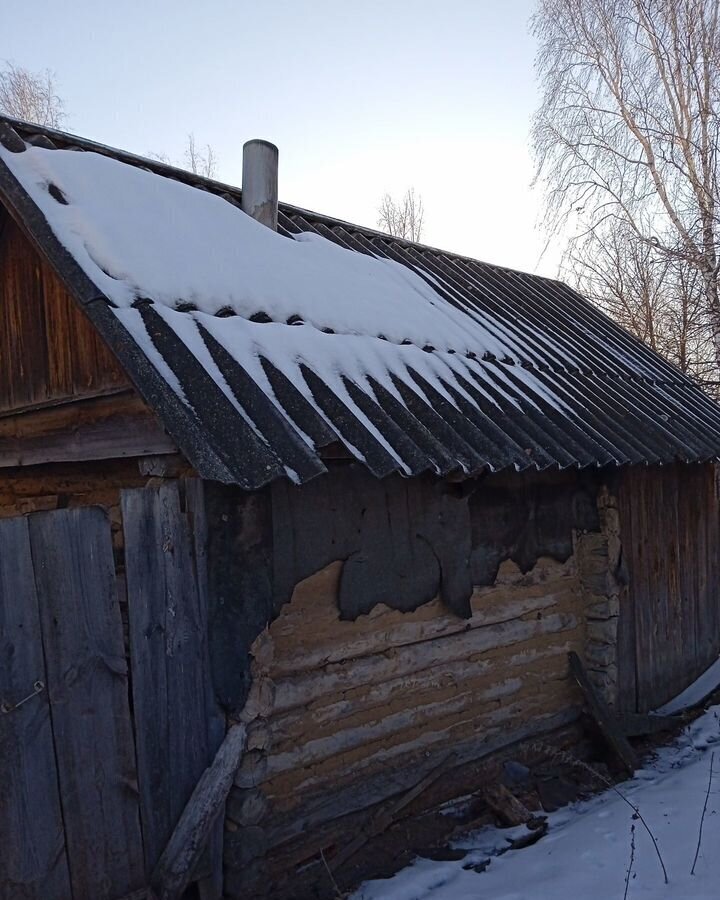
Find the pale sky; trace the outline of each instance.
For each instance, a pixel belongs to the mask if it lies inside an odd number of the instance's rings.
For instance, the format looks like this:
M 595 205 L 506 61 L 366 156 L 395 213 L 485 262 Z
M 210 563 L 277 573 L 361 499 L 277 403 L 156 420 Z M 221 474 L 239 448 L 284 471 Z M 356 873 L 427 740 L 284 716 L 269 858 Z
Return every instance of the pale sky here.
M 271 140 L 280 148 L 280 200 L 375 228 L 379 201 L 385 191 L 400 195 L 411 185 L 423 196 L 426 214 L 423 242 L 492 262 L 555 277 L 559 254 L 553 249 L 537 264 L 546 240 L 537 226 L 541 198 L 530 187 L 533 169 L 529 148 L 530 118 L 539 100 L 533 67 L 535 45 L 527 30 L 534 0 L 361 0 L 355 3 L 326 0 L 205 0 L 204 4 L 175 0 L 63 0 L 35 0 L 22 4 L 0 0 L 0 58 L 33 70 L 52 69 L 68 112 L 66 130 L 143 155 L 152 151 L 180 159 L 188 132 L 215 148 L 221 180 L 240 185 L 242 142 L 255 137 Z

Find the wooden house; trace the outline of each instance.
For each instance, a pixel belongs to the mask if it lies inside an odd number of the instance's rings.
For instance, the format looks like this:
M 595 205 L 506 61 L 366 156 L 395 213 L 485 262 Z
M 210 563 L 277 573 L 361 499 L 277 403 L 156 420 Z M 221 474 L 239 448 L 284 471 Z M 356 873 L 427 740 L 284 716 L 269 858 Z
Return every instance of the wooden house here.
M 248 740 L 221 820 L 194 875 L 201 897 L 305 896 L 294 873 L 322 851 L 329 864 L 379 810 L 440 769 L 443 777 L 413 801 L 415 811 L 479 787 L 485 760 L 537 738 L 562 741 L 576 725 L 582 700 L 568 675 L 567 653 L 575 650 L 608 703 L 625 713 L 654 709 L 694 680 L 720 653 L 717 459 L 720 452 L 720 408 L 684 376 L 563 284 L 411 243 L 287 205 L 248 204 L 248 193 L 69 135 L 6 119 L 0 122 L 0 729 L 4 770 L 0 795 L 0 898 L 115 900 L 144 890 L 202 772 L 214 758 L 229 722 L 243 722 Z

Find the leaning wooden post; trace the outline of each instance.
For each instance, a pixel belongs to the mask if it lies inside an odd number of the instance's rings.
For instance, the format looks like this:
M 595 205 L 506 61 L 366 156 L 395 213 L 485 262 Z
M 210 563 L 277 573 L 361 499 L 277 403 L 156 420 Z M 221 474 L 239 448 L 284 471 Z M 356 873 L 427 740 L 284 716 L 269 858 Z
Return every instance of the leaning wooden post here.
M 192 878 L 194 870 L 201 856 L 213 824 L 222 810 L 244 751 L 247 737 L 245 725 L 237 724 L 229 729 L 211 765 L 204 771 L 189 800 L 151 877 L 151 884 L 160 900 L 179 900 Z

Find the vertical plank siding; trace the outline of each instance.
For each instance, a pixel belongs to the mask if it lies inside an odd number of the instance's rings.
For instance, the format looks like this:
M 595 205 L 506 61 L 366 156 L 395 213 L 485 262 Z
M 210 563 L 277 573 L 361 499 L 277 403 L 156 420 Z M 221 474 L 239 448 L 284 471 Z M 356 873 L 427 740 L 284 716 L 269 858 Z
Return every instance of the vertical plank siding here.
M 108 519 L 101 509 L 91 508 L 37 514 L 29 519 L 33 559 L 45 653 L 55 749 L 74 897 L 110 900 L 142 886 L 144 878 L 141 835 L 136 792 L 135 757 L 128 699 L 128 676 Z
M 61 399 L 89 396 L 129 385 L 128 379 L 87 318 L 78 308 L 50 267 L 31 246 L 14 222 L 7 220 L 0 241 L 0 412 L 31 406 Z
M 129 612 L 129 632 L 141 810 L 145 843 L 146 870 L 150 873 L 156 864 L 198 780 L 215 750 L 211 743 L 218 733 L 208 725 L 214 718 L 209 677 L 206 612 L 202 607 L 193 552 L 193 541 L 187 515 L 182 511 L 177 483 L 167 483 L 158 488 L 123 491 L 122 506 Z
M 720 513 L 716 485 L 716 471 L 714 465 L 678 465 L 629 469 L 622 478 L 618 491 L 624 562 L 629 576 L 628 595 L 621 607 L 619 631 L 620 704 L 626 709 L 645 711 L 661 705 L 682 690 L 714 661 L 720 652 L 720 577 L 719 566 Z
M 0 754 L 3 776 L 0 780 L 0 835 L 3 839 L 0 854 L 0 899 L 9 900 L 69 900 L 71 893 L 59 792 L 57 782 L 47 687 L 16 709 L 9 708 L 32 694 L 37 681 L 47 682 L 42 648 L 37 597 L 34 580 L 27 518 L 0 521 L 0 700 L 4 705 L 0 717 Z

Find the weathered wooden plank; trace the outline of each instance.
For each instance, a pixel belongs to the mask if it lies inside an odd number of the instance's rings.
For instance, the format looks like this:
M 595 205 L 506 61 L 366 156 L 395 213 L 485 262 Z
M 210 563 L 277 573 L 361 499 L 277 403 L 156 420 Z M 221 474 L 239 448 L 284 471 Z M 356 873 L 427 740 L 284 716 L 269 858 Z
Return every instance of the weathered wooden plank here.
M 616 708 L 621 712 L 634 713 L 637 708 L 635 609 L 636 598 L 633 582 L 620 593 L 616 654 L 618 672 Z M 621 490 L 618 497 L 618 512 L 620 523 L 620 539 L 622 544 L 623 566 L 625 570 L 632 565 L 631 557 L 634 540 L 632 516 L 626 501 L 627 493 Z
M 92 395 L 117 386 L 128 386 L 128 379 L 115 358 L 51 267 L 37 252 L 15 224 L 8 220 L 0 250 L 0 410 L 12 409 L 51 399 Z
M 135 758 L 129 708 L 128 681 L 109 523 L 103 511 L 93 507 L 36 514 L 30 518 L 30 536 L 46 658 L 48 688 L 72 885 L 73 897 L 113 898 L 140 887 L 144 881 L 142 843 L 136 789 Z
M 32 409 L 13 415 L 0 417 L 0 468 L 55 462 L 71 462 L 137 456 L 149 453 L 166 454 L 174 452 L 176 448 L 155 417 L 136 394 L 127 391 L 108 396 Z
M 251 682 L 249 650 L 254 640 L 273 616 L 272 543 L 270 511 L 270 496 L 268 490 L 251 493 L 219 484 L 206 484 L 208 528 L 208 594 L 212 676 L 217 698 L 227 711 L 238 713 L 246 702 Z
M 624 711 L 644 712 L 661 705 L 696 677 L 716 658 L 720 648 L 720 605 L 717 601 L 720 579 L 718 546 L 720 518 L 712 465 L 696 466 L 679 463 L 671 466 L 630 469 L 622 478 L 618 495 L 624 561 L 629 574 L 629 608 L 621 606 L 618 637 L 619 691 L 621 707 Z M 635 689 L 635 703 L 631 706 L 627 700 Z
M 572 650 L 568 655 L 571 673 L 581 688 L 585 697 L 591 713 L 602 733 L 611 748 L 630 775 L 634 774 L 637 764 L 635 753 L 620 730 L 612 714 L 588 678 L 579 656 Z
M 199 605 L 200 626 L 205 634 L 209 636 L 209 588 L 207 558 L 208 531 L 204 481 L 198 478 L 185 479 L 186 509 L 192 534 Z M 206 873 L 198 880 L 198 892 L 201 900 L 219 900 L 223 891 L 223 853 L 224 815 L 220 815 L 212 827 L 205 852 L 197 867 Z M 215 698 L 215 692 L 211 677 L 206 677 L 207 706 L 208 750 L 210 755 L 215 754 L 223 741 L 226 729 L 225 717 Z
M 486 787 L 482 793 L 482 797 L 490 808 L 498 817 L 502 825 L 510 827 L 526 824 L 532 816 L 529 810 L 501 783 L 494 783 Z
M 160 900 L 179 900 L 189 883 L 194 869 L 199 860 L 212 829 L 224 805 L 246 744 L 247 736 L 245 726 L 240 724 L 230 728 L 213 761 L 200 778 L 153 873 L 151 882 Z
M 208 723 L 211 718 L 206 613 L 202 610 L 188 519 L 181 509 L 178 484 L 168 481 L 157 488 L 123 491 L 122 507 L 128 599 L 133 695 L 141 811 L 145 844 L 146 872 L 152 872 L 191 794 L 210 757 Z
M 679 727 L 682 723 L 682 717 L 678 716 L 652 715 L 629 713 L 621 713 L 616 716 L 618 726 L 623 734 L 627 737 L 644 736 L 663 732 Z
M 0 782 L 0 834 L 3 840 L 0 855 L 0 899 L 5 900 L 67 900 L 71 895 L 61 808 L 57 781 L 38 605 L 34 580 L 27 518 L 0 520 L 0 704 L 0 754 L 3 776 Z M 18 708 L 11 708 L 33 694 L 39 684 L 46 685 Z

